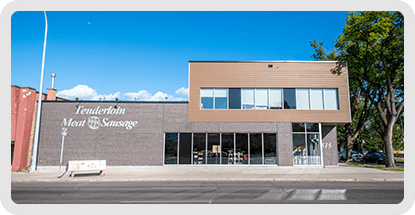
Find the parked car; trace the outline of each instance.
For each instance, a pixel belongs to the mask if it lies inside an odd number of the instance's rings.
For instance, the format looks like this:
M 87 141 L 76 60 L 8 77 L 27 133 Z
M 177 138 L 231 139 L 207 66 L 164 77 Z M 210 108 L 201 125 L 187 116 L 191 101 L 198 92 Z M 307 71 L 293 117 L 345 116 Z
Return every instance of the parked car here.
M 363 157 L 363 156 L 360 152 L 356 151 L 352 151 L 352 160 L 356 162 L 358 162 L 362 161 Z M 346 154 L 347 150 L 345 150 L 341 153 L 339 153 L 339 159 L 344 160 L 346 160 Z
M 386 164 L 386 157 L 384 153 L 376 152 L 369 152 L 371 153 L 367 153 L 363 158 L 363 162 L 368 163 L 385 164 Z M 396 164 L 396 160 L 394 157 L 394 161 Z

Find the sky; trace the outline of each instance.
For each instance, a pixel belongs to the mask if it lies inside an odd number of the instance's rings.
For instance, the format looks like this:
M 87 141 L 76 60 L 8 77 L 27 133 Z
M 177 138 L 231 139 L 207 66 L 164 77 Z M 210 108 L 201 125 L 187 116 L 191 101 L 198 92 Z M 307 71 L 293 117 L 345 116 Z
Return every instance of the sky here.
M 82 100 L 132 100 L 137 99 L 141 101 L 149 100 L 156 101 L 168 99 L 180 101 L 187 100 L 188 88 L 188 61 L 262 61 L 271 60 L 312 61 L 311 55 L 315 52 L 308 41 L 316 40 L 324 43 L 324 47 L 329 50 L 334 48 L 333 42 L 341 33 L 347 17 L 347 11 L 333 12 L 76 12 L 46 11 L 48 26 L 44 73 L 43 93 L 47 93 L 47 88 L 51 88 L 51 73 L 56 74 L 55 85 L 59 97 L 70 99 L 77 97 Z M 11 19 L 11 85 L 34 88 L 39 91 L 45 29 L 45 18 L 43 12 L 18 11 L 14 13 Z

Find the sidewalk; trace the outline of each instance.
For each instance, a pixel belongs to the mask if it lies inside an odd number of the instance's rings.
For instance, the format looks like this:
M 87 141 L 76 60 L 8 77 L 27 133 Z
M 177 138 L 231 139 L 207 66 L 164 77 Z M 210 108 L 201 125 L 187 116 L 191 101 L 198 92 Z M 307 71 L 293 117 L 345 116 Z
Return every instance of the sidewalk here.
M 351 166 L 341 164 L 338 166 L 324 167 L 283 167 L 251 166 L 158 166 L 151 167 L 125 166 L 116 167 L 110 165 L 105 172 L 105 176 L 100 177 L 98 172 L 77 172 L 72 179 L 68 171 L 62 178 L 58 178 L 59 167 L 39 167 L 38 171 L 30 173 L 20 172 L 11 172 L 11 182 L 82 182 L 147 181 L 404 181 L 404 172 L 379 170 L 375 169 Z

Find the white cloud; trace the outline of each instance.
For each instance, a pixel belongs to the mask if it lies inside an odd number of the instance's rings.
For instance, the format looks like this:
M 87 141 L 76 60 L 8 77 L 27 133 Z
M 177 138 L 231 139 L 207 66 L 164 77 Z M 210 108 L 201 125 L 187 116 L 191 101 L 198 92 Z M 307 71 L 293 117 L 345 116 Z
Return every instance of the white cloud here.
M 151 93 L 149 93 L 149 92 L 145 90 L 142 90 L 136 93 L 134 92 L 129 92 L 124 94 L 124 96 L 128 97 L 130 101 L 135 99 L 139 101 L 145 101 L 149 99 L 150 97 L 151 99 Z
M 188 99 L 184 97 L 176 97 L 167 94 L 160 91 L 154 94 L 154 95 L 145 90 L 142 90 L 138 92 L 129 92 L 122 94 L 118 92 L 111 94 L 98 94 L 97 91 L 91 88 L 86 85 L 78 85 L 73 88 L 69 90 L 65 90 L 57 92 L 57 96 L 63 98 L 71 100 L 75 100 L 75 98 L 79 98 L 81 100 L 114 100 L 117 98 L 120 100 L 124 100 L 135 101 L 133 100 L 142 101 L 185 101 Z M 182 88 L 177 90 L 176 93 L 183 95 L 187 94 L 188 89 Z
M 106 95 L 108 94 L 98 94 L 95 90 L 91 88 L 86 85 L 78 85 L 73 88 L 69 90 L 65 90 L 57 92 L 57 96 L 63 98 L 71 100 L 75 100 L 75 98 L 79 98 L 81 100 L 101 100 L 99 99 L 108 100 L 115 100 L 115 98 L 119 98 L 121 97 L 121 93 L 119 92 L 115 92 L 117 93 Z
M 57 96 L 60 97 L 72 100 L 76 98 L 77 96 L 79 99 L 86 100 L 90 100 L 94 97 L 98 95 L 96 91 L 86 85 L 78 85 L 73 88 L 69 90 L 65 90 L 57 92 Z
M 178 94 L 180 94 L 185 97 L 188 97 L 188 88 L 183 87 L 177 90 L 176 91 L 175 93 Z

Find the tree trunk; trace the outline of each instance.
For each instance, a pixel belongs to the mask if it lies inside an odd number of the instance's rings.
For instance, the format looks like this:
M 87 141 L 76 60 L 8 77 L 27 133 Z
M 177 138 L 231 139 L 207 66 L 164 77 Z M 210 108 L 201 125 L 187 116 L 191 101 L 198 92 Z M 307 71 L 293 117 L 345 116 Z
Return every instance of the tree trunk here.
M 351 132 L 351 125 L 350 123 L 345 125 L 346 139 L 347 146 L 346 157 L 346 163 L 349 163 L 353 161 L 352 159 L 352 155 L 353 143 Z
M 389 120 L 387 125 L 384 127 L 384 131 L 382 139 L 384 144 L 386 160 L 386 167 L 391 167 L 395 168 L 394 156 L 393 151 L 394 153 L 392 138 L 393 134 L 393 130 L 394 120 Z

